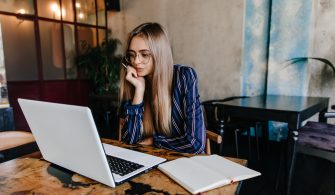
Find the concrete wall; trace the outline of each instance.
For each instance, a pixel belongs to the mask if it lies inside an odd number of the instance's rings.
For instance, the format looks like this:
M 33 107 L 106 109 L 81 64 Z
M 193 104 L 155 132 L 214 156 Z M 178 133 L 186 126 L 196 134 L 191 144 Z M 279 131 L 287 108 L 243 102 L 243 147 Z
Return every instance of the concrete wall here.
M 158 22 L 167 28 L 173 51 L 175 63 L 185 64 L 195 68 L 198 74 L 199 80 L 199 92 L 202 100 L 217 98 L 221 98 L 234 95 L 239 95 L 241 91 L 241 74 L 243 33 L 244 0 L 212 0 L 208 1 L 198 0 L 127 0 L 120 0 L 121 12 L 108 12 L 108 26 L 112 31 L 112 36 L 120 39 L 125 44 L 127 34 L 136 26 L 144 22 Z
M 295 95 L 307 95 L 307 66 L 303 63 L 289 64 L 286 60 L 297 57 L 304 57 L 308 56 L 310 46 L 311 32 L 311 28 L 313 0 L 295 0 L 292 4 L 292 0 L 273 0 L 272 3 L 271 26 L 270 33 L 269 58 L 268 73 L 268 84 L 267 93 L 270 94 Z
M 241 72 L 241 84 L 242 94 L 249 96 L 257 95 L 266 93 L 266 89 L 268 57 L 269 29 L 269 25 L 271 4 L 271 0 L 247 0 L 245 7 L 245 20 L 244 25 L 243 58 Z
M 294 64 L 287 63 L 287 60 L 296 57 L 317 57 L 329 59 L 334 65 L 335 61 L 335 27 L 332 22 L 335 16 L 335 0 L 297 0 L 293 3 L 289 0 L 272 0 L 272 9 L 270 39 L 270 48 L 268 80 L 268 94 L 300 95 L 307 96 L 319 96 L 330 97 L 330 104 L 335 104 L 335 74 L 329 67 L 321 62 L 313 60 Z M 317 121 L 317 116 L 312 119 Z
M 326 58 L 335 64 L 335 27 L 334 23 L 335 13 L 335 0 L 319 0 L 314 2 L 314 8 L 313 12 L 314 18 L 312 26 L 313 28 L 312 35 L 312 39 L 310 51 L 310 56 Z M 330 68 L 317 61 L 311 61 L 309 64 L 309 77 L 308 90 L 307 94 L 314 96 L 326 96 L 331 97 L 330 104 L 335 104 L 335 75 Z

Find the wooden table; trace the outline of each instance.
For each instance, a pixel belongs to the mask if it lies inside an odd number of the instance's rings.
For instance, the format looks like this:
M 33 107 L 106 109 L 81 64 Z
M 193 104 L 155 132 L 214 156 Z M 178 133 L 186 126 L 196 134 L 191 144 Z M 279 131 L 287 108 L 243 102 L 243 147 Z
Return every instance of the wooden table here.
M 127 182 L 120 185 L 115 188 L 112 188 L 85 177 L 55 166 L 42 159 L 36 158 L 19 158 L 0 164 L 0 194 L 188 194 L 188 192 L 183 188 L 157 169 L 151 169 L 148 173 L 142 174 L 134 178 Z M 130 149 L 143 152 L 171 160 L 192 155 L 186 154 L 155 148 L 149 146 L 131 145 L 127 145 L 114 140 L 107 139 L 103 139 L 103 143 L 108 143 Z M 205 194 L 235 194 L 239 183 L 234 183 L 229 185 L 206 192 Z M 242 165 L 246 165 L 247 161 L 242 159 L 227 158 Z

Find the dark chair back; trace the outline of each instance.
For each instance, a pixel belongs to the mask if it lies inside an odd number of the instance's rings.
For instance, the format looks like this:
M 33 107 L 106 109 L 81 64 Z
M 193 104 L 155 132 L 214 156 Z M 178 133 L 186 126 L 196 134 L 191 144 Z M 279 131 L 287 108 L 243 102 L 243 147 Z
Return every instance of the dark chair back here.
M 210 100 L 202 102 L 203 107 L 203 111 L 205 120 L 205 125 L 207 129 L 209 129 L 216 130 L 216 126 L 218 121 L 217 112 L 217 106 L 214 102 L 218 101 L 216 100 Z
M 207 129 L 216 129 L 220 121 L 223 121 L 224 113 L 223 115 L 224 112 L 221 107 L 216 104 L 218 103 L 225 102 L 233 100 L 238 99 L 248 98 L 248 96 L 233 96 L 222 99 L 219 99 L 209 100 L 202 102 L 204 115 L 205 119 L 205 122 Z
M 9 107 L 11 108 L 1 108 L 0 111 L 0 131 L 4 131 L 13 130 L 15 129 L 13 113 L 13 108 Z

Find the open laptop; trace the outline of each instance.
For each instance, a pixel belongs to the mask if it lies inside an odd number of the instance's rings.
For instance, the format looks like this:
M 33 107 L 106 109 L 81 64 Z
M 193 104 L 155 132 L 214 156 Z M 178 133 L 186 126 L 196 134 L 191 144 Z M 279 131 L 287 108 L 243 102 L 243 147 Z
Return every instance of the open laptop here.
M 23 99 L 18 99 L 18 101 L 44 159 L 52 163 L 80 174 L 105 184 L 112 187 L 123 182 L 132 177 L 150 169 L 165 161 L 166 159 L 135 151 L 107 144 L 102 144 L 95 125 L 90 109 L 86 107 L 53 103 Z

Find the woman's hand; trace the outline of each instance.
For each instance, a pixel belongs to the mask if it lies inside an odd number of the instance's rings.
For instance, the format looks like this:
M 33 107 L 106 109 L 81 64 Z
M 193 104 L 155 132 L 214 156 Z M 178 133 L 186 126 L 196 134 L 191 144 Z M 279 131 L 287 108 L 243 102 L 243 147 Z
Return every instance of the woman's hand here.
M 149 146 L 153 145 L 153 137 L 150 137 L 143 140 L 144 141 L 139 142 L 139 144 L 144 145 L 149 145 Z
M 145 90 L 145 81 L 144 77 L 142 77 L 138 76 L 136 71 L 133 67 L 129 66 L 127 68 L 126 80 L 132 84 L 135 88 L 135 92 L 134 97 L 132 103 L 133 104 L 139 104 L 143 102 L 143 98 Z
M 130 82 L 136 89 L 139 89 L 144 91 L 145 87 L 145 82 L 144 78 L 137 75 L 136 69 L 131 66 L 128 66 L 127 69 L 126 80 Z

